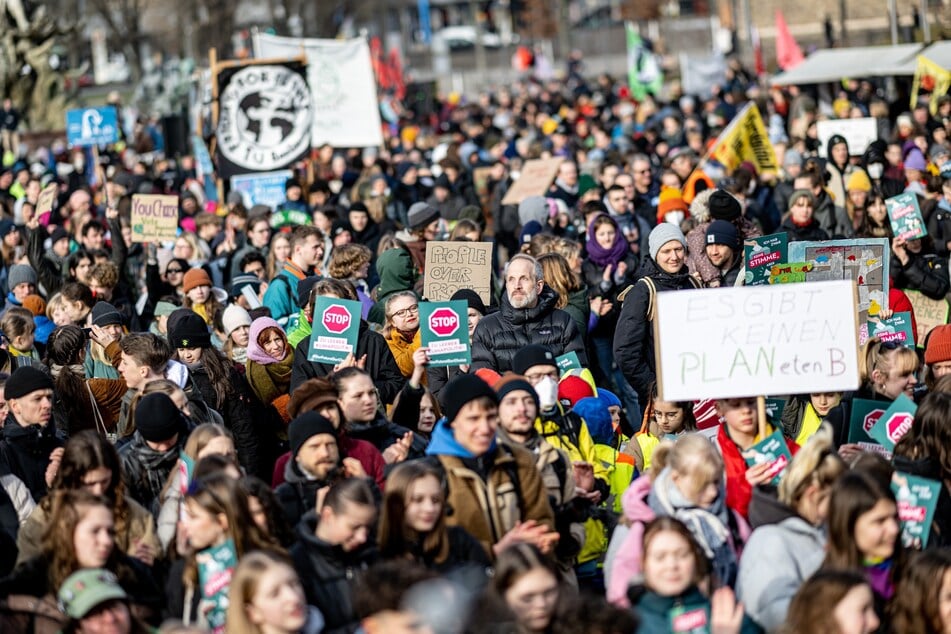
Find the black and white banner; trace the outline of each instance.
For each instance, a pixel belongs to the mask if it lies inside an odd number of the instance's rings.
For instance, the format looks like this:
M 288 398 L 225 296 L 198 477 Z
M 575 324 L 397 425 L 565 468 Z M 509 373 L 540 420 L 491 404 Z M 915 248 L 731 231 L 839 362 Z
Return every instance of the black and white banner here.
M 223 179 L 238 174 L 279 170 L 306 156 L 311 146 L 311 133 L 314 111 L 312 94 L 306 80 L 306 65 L 299 62 L 224 67 L 218 74 L 218 116 L 216 153 L 219 174 Z

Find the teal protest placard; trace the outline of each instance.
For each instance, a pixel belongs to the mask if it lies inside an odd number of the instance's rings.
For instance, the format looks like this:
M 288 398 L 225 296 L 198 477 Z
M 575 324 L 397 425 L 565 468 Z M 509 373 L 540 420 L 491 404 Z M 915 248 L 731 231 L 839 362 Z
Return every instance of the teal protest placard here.
M 849 425 L 848 442 L 854 444 L 858 444 L 863 450 L 879 454 L 890 459 L 891 453 L 879 444 L 870 434 L 872 428 L 885 411 L 887 405 L 880 401 L 856 398 L 852 401 Z
M 896 497 L 899 519 L 902 528 L 901 537 L 903 546 L 907 548 L 924 549 L 927 545 L 942 483 L 897 471 L 892 476 L 891 487 Z
M 895 237 L 910 240 L 918 239 L 926 236 L 927 232 L 916 194 L 912 192 L 906 192 L 885 200 L 887 212 L 892 230 Z
M 771 267 L 776 264 L 785 263 L 787 259 L 788 235 L 784 232 L 753 238 L 748 238 L 744 241 L 745 285 L 749 286 L 764 285 L 769 283 Z
M 228 609 L 230 584 L 237 564 L 236 548 L 233 540 L 229 538 L 220 545 L 210 547 L 195 555 L 202 600 L 212 607 L 206 613 L 207 622 L 215 634 L 223 633 Z
M 792 458 L 791 454 L 780 430 L 777 430 L 742 453 L 748 466 L 754 466 L 765 463 L 770 465 L 767 474 L 770 478 L 769 482 L 777 486 L 784 472 Z
M 577 369 L 578 370 L 583 369 L 577 353 L 573 351 L 570 351 L 556 358 L 556 362 L 559 372 L 562 376 L 569 371 Z
M 468 303 L 464 300 L 441 302 L 423 302 L 419 303 L 421 338 L 421 345 L 428 349 L 429 365 L 433 367 L 466 365 L 471 363 L 471 350 L 468 331 Z
M 891 452 L 900 439 L 909 431 L 912 425 L 917 406 L 908 396 L 902 393 L 892 403 L 875 423 L 870 432 L 871 437 L 884 447 Z
M 318 296 L 315 301 L 313 327 L 308 350 L 308 361 L 319 363 L 337 364 L 345 360 L 348 354 L 355 354 L 359 332 L 362 304 L 358 301 L 341 299 L 330 297 Z
M 915 349 L 915 337 L 912 329 L 911 312 L 896 312 L 886 320 L 879 317 L 869 317 L 868 322 L 869 337 L 877 337 L 884 342 L 894 341 L 910 348 Z
M 782 414 L 787 402 L 785 399 L 775 398 L 766 398 L 766 412 L 770 420 L 776 423 L 781 420 Z

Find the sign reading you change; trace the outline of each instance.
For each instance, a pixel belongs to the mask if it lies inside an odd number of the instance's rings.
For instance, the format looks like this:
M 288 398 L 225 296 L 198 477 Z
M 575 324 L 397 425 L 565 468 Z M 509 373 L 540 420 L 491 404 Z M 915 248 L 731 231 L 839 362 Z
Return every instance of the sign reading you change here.
M 131 212 L 132 242 L 156 242 L 174 240 L 177 235 L 179 215 L 179 201 L 177 196 L 161 195 L 143 195 L 137 194 L 132 197 Z
M 803 284 L 696 290 L 659 293 L 657 297 L 657 317 L 654 321 L 657 369 L 661 398 L 666 401 L 682 401 L 709 398 L 727 398 L 763 395 L 856 390 L 859 384 L 855 283 L 842 280 Z

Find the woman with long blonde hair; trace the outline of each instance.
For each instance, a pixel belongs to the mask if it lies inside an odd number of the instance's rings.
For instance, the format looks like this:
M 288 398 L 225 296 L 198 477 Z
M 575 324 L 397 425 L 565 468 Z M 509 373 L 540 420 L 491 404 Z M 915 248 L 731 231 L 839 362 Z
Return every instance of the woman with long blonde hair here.
M 297 634 L 301 632 L 318 632 L 324 627 L 323 615 L 316 608 L 307 605 L 301 582 L 290 560 L 281 554 L 271 551 L 259 551 L 248 554 L 238 566 L 231 581 L 226 634 Z

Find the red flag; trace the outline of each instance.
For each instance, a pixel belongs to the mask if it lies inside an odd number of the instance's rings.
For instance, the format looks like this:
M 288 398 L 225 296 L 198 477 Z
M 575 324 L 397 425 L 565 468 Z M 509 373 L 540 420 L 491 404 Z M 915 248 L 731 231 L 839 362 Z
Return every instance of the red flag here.
M 402 62 L 399 50 L 395 47 L 390 50 L 388 57 L 388 66 L 390 71 L 394 89 L 397 98 L 402 99 L 405 97 L 406 90 Z
M 370 44 L 371 62 L 378 86 L 384 89 L 389 87 L 388 75 L 381 42 L 379 37 L 375 36 L 370 39 Z
M 751 28 L 751 38 L 754 52 L 755 72 L 758 77 L 766 73 L 766 68 L 763 53 L 762 45 L 757 27 L 753 26 Z
M 789 70 L 802 62 L 805 58 L 800 47 L 789 31 L 788 26 L 781 11 L 777 9 L 775 22 L 776 24 L 776 45 L 777 63 L 780 69 L 785 70 Z

